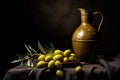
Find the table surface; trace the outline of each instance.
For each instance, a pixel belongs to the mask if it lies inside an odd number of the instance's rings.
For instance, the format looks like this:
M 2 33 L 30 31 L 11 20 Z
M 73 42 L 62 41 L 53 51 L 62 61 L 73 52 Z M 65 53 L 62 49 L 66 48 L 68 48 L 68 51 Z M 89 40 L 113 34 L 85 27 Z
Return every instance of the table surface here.
M 3 79 L 4 80 L 120 80 L 120 57 L 116 57 L 114 58 L 110 61 L 106 61 L 105 59 L 101 58 L 99 58 L 99 62 L 96 64 L 81 64 L 82 68 L 81 72 L 77 73 L 74 70 L 77 65 L 67 66 L 62 68 L 63 73 L 64 71 L 64 76 L 63 78 L 59 78 L 57 75 L 56 77 L 55 70 L 51 70 L 46 67 L 41 68 L 37 68 L 30 74 L 32 75 L 27 75 L 30 73 L 31 69 L 32 68 L 25 65 L 19 66 L 21 65 L 19 65 L 8 70 L 5 75 Z

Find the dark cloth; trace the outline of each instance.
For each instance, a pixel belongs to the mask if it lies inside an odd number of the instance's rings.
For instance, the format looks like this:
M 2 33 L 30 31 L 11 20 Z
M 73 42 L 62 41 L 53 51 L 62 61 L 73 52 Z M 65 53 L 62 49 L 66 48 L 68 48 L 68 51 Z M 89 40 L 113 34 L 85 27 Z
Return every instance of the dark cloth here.
M 53 70 L 48 69 L 47 67 L 39 68 L 35 69 L 31 74 L 32 75 L 27 75 L 30 73 L 31 69 L 30 67 L 24 65 L 20 66 L 17 66 L 7 71 L 3 79 L 4 80 L 120 80 L 120 55 L 116 55 L 118 56 L 115 56 L 112 60 L 108 61 L 104 59 L 101 57 L 98 58 L 98 63 L 96 64 L 85 64 L 81 65 L 82 67 L 82 71 L 79 73 L 75 73 L 74 68 L 75 70 L 76 65 L 70 66 L 72 67 L 67 67 L 67 66 L 62 68 L 62 70 L 64 73 L 65 74 L 63 78 L 60 78 L 55 75 L 55 71 L 56 71 L 55 69 Z
M 120 54 L 118 54 L 111 59 L 112 60 L 107 61 L 103 59 L 100 59 L 100 63 L 99 64 L 103 66 L 106 70 L 107 74 L 109 80 L 120 80 Z

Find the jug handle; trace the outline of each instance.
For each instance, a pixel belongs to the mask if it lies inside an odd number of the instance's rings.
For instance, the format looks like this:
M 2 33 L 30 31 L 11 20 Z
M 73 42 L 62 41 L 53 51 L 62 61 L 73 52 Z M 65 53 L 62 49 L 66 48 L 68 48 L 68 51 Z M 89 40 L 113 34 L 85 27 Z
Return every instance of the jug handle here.
M 93 15 L 99 14 L 101 16 L 101 20 L 99 25 L 98 28 L 98 32 L 100 32 L 100 29 L 103 22 L 104 17 L 103 16 L 101 12 L 96 11 L 96 12 L 93 13 Z

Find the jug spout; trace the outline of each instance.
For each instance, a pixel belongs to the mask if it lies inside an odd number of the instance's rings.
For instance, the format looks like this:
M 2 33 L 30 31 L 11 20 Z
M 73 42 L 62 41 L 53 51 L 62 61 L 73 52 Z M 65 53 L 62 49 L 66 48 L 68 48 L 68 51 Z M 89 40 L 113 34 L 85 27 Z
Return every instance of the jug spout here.
M 82 14 L 88 14 L 88 10 L 87 10 L 83 8 L 78 8 L 78 9 L 81 13 Z

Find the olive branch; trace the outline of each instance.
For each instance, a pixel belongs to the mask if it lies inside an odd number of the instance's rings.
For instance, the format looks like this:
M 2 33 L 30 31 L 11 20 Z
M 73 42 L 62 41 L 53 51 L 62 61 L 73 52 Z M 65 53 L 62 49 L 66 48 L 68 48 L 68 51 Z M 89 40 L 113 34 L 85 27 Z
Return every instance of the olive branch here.
M 19 58 L 16 60 L 11 61 L 11 63 L 16 63 L 20 62 L 20 65 L 24 65 L 23 64 L 26 60 L 26 65 L 31 67 L 35 67 L 34 66 L 33 60 L 36 59 L 33 57 L 37 56 L 37 57 L 41 54 L 53 53 L 55 49 L 54 45 L 51 43 L 50 42 L 50 47 L 46 45 L 42 45 L 38 39 L 38 50 L 39 48 L 40 52 L 37 51 L 29 45 L 27 46 L 25 43 L 24 45 L 26 49 L 26 50 L 29 52 L 23 55 L 16 53 L 16 56 Z

